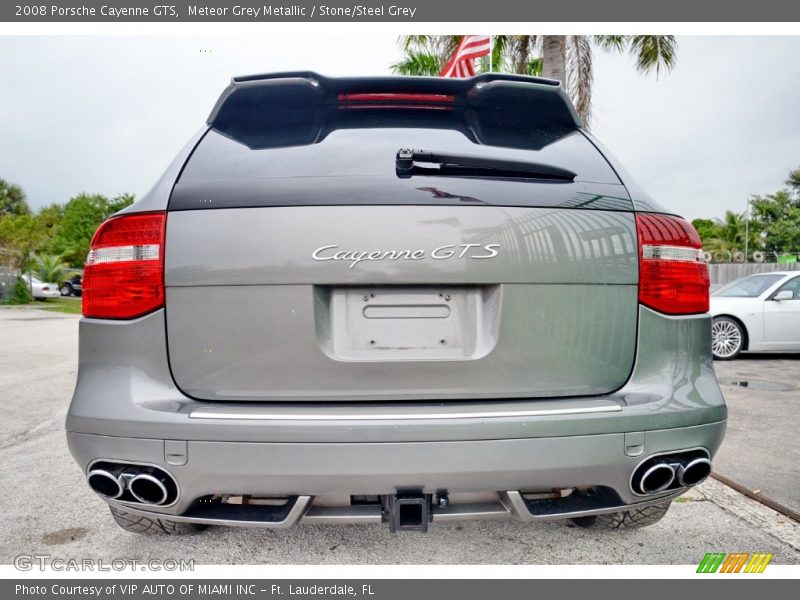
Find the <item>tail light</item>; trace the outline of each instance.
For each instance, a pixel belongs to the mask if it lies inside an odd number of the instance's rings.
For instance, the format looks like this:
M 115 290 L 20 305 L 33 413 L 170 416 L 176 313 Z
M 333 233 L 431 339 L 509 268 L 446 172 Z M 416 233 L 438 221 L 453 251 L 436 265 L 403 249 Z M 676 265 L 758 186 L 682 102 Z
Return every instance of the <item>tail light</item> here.
M 83 275 L 82 310 L 84 316 L 97 318 L 128 319 L 138 317 L 164 306 L 163 255 L 166 212 L 123 215 L 111 218 L 99 226 L 92 240 Z
M 660 312 L 673 315 L 705 313 L 709 308 L 709 276 L 699 236 L 691 224 L 680 218 L 663 215 L 641 213 L 636 215 L 640 257 L 639 303 Z

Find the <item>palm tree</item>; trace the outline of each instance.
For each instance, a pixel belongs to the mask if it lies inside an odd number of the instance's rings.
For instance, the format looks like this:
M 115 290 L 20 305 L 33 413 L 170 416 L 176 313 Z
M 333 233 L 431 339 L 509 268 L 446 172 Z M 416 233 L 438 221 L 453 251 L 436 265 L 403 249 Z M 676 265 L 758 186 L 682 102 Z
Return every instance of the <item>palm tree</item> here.
M 63 263 L 63 255 L 41 255 L 34 258 L 33 271 L 38 278 L 44 282 L 49 282 L 59 284 L 66 276 L 69 271 L 68 267 Z
M 760 233 L 760 227 L 754 221 L 746 222 L 746 215 L 742 213 L 737 213 L 727 210 L 723 219 L 715 218 L 717 236 L 703 241 L 704 250 L 711 253 L 717 261 L 720 255 L 731 258 L 738 252 L 743 252 L 747 245 L 748 252 L 761 249 L 763 242 Z M 747 238 L 747 244 L 744 243 Z
M 793 188 L 797 194 L 800 194 L 800 168 L 790 171 L 789 176 L 785 183 Z
M 635 58 L 637 71 L 646 75 L 654 71 L 658 77 L 663 70 L 670 71 L 675 64 L 677 46 L 674 36 L 635 35 L 574 36 L 557 36 L 517 35 L 513 36 L 492 36 L 493 48 L 491 60 L 481 60 L 476 70 L 483 71 L 490 70 L 542 76 L 561 81 L 570 96 L 581 119 L 588 125 L 591 117 L 591 99 L 593 79 L 593 52 L 595 47 L 607 51 L 626 52 Z M 405 75 L 437 75 L 452 55 L 460 40 L 460 36 L 417 36 L 401 36 L 400 45 L 404 53 L 404 59 L 390 66 L 393 72 Z
M 6 214 L 21 215 L 25 215 L 30 214 L 30 210 L 25 199 L 25 194 L 21 187 L 6 181 L 0 177 L 0 215 Z

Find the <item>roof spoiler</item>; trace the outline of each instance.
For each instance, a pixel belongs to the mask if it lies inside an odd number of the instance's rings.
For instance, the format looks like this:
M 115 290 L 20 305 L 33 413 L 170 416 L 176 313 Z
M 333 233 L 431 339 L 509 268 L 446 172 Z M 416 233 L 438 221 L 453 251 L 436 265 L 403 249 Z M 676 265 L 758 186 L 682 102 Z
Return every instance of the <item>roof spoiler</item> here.
M 540 114 L 546 114 L 548 121 L 558 128 L 576 129 L 582 124 L 571 102 L 558 81 L 544 78 L 498 73 L 484 73 L 471 78 L 406 77 L 396 76 L 343 78 L 329 78 L 307 70 L 235 77 L 223 92 L 209 115 L 207 122 L 211 127 L 246 117 L 247 113 L 257 109 L 262 104 L 269 105 L 279 99 L 313 105 L 340 105 L 342 95 L 365 94 L 424 94 L 452 96 L 452 105 L 456 108 L 489 108 L 519 111 L 534 110 Z
M 580 128 L 580 121 L 569 99 L 557 81 L 523 76 L 489 73 L 466 79 L 422 77 L 399 77 L 327 78 L 311 72 L 289 72 L 234 78 L 222 94 L 208 118 L 208 125 L 224 135 L 253 149 L 273 148 L 319 143 L 332 131 L 349 128 L 424 127 L 458 130 L 475 143 L 537 150 Z

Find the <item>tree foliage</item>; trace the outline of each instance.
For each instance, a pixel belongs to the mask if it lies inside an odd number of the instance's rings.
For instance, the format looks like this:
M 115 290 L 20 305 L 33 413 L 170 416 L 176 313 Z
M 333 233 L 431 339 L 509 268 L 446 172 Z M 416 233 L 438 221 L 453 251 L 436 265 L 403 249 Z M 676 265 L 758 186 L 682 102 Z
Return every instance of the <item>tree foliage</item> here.
M 25 280 L 21 277 L 16 279 L 10 292 L 6 297 L 2 299 L 2 304 L 13 305 L 18 305 L 27 304 L 33 301 L 32 295 Z
M 691 222 L 693 226 L 697 231 L 701 239 L 705 241 L 714 238 L 718 238 L 720 235 L 720 229 L 717 220 L 705 218 L 698 218 Z
M 751 203 L 754 218 L 760 225 L 766 234 L 764 240 L 767 253 L 800 253 L 800 197 L 787 190 L 782 190 L 765 196 L 752 196 Z
M 785 183 L 791 187 L 796 196 L 800 195 L 800 168 L 790 171 L 789 176 Z
M 723 219 L 695 219 L 692 223 L 695 227 L 703 242 L 703 249 L 713 255 L 716 259 L 731 260 L 735 253 L 747 250 L 748 254 L 761 248 L 760 228 L 758 223 L 752 221 L 748 222 L 745 214 L 727 210 Z
M 747 238 L 748 256 L 752 251 L 761 250 L 773 259 L 777 256 L 785 253 L 796 254 L 800 253 L 800 167 L 790 172 L 786 184 L 791 187 L 763 196 L 751 196 L 750 201 L 751 214 L 748 221 L 744 213 L 740 214 L 727 211 L 724 219 L 696 219 L 692 222 L 702 239 L 704 249 L 709 252 L 729 256 L 738 251 L 743 252 L 745 248 L 745 238 Z
M 99 225 L 110 216 L 133 202 L 133 195 L 121 195 L 110 200 L 100 194 L 90 194 L 82 193 L 68 201 L 63 210 L 63 215 L 56 226 L 52 240 L 48 247 L 51 252 L 62 256 L 65 262 L 72 266 L 79 266 L 83 264 L 88 253 L 91 238 Z
M 591 114 L 591 101 L 593 81 L 593 48 L 628 54 L 634 58 L 637 71 L 645 75 L 655 72 L 656 76 L 673 68 L 677 60 L 677 44 L 674 36 L 659 35 L 552 36 L 534 35 L 493 35 L 491 59 L 485 57 L 476 63 L 476 72 L 490 71 L 542 76 L 559 79 L 570 96 L 581 119 L 588 124 Z M 399 42 L 405 57 L 390 67 L 396 74 L 437 76 L 451 57 L 462 36 L 401 35 Z
M 28 214 L 15 215 L 11 214 L 0 215 L 0 261 L 15 270 L 21 270 L 33 252 L 42 247 L 47 241 L 47 233 L 41 222 L 36 216 Z
M 54 203 L 44 207 L 33 215 L 25 201 L 25 193 L 18 187 L 0 179 L 0 264 L 15 270 L 44 269 L 52 274 L 44 279 L 58 282 L 59 277 L 54 277 L 52 273 L 58 273 L 56 267 L 61 264 L 63 269 L 83 267 L 93 234 L 99 225 L 110 216 L 133 202 L 135 198 L 129 194 L 123 194 L 110 199 L 102 195 L 82 193 L 71 199 L 64 205 Z M 34 256 L 39 253 L 39 260 Z
M 41 281 L 59 284 L 67 277 L 70 269 L 63 261 L 62 255 L 52 255 L 42 254 L 34 257 L 33 268 L 33 272 Z
M 0 216 L 9 215 L 25 215 L 31 212 L 27 204 L 23 190 L 18 185 L 10 183 L 0 177 Z

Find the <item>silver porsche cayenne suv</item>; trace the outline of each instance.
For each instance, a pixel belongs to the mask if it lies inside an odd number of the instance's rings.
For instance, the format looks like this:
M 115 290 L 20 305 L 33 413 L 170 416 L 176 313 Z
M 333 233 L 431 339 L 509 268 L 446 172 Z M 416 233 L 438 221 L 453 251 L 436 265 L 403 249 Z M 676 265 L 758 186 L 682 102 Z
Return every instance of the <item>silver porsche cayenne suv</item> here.
M 147 195 L 101 225 L 94 237 L 84 272 L 79 374 L 66 425 L 69 446 L 91 489 L 107 501 L 116 522 L 128 531 L 182 534 L 213 525 L 285 528 L 301 523 L 387 523 L 392 531 L 427 531 L 430 524 L 461 519 L 571 520 L 584 527 L 626 528 L 652 524 L 664 516 L 672 500 L 706 478 L 724 435 L 727 411 L 712 366 L 707 269 L 692 225 L 652 201 L 583 127 L 557 81 L 490 73 L 469 79 L 407 78 L 328 78 L 307 71 L 234 78 L 202 127 Z

